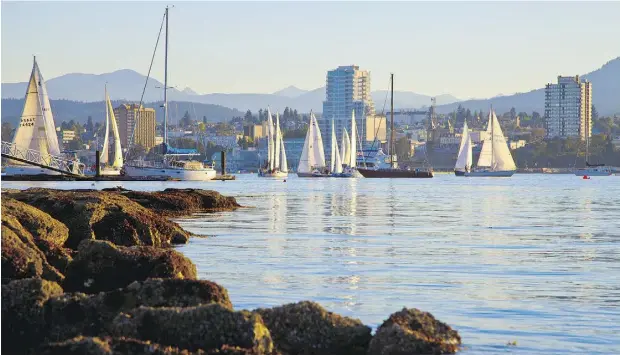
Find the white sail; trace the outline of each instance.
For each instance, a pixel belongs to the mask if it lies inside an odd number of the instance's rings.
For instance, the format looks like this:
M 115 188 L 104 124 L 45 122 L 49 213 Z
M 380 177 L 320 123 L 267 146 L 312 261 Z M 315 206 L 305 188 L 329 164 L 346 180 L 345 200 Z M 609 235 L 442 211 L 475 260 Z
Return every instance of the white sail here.
M 332 153 L 335 157 L 335 166 L 333 170 L 331 171 L 334 173 L 339 174 L 343 172 L 343 163 L 341 159 L 341 156 L 339 151 L 337 142 L 336 142 L 333 148 Z
M 110 99 L 108 95 L 106 95 L 108 109 L 114 140 L 114 155 L 112 167 L 119 169 L 123 166 L 123 158 L 120 138 L 119 134 L 118 125 L 114 113 L 113 107 Z
M 60 151 L 54 122 L 44 81 L 35 58 L 24 102 L 24 106 L 20 122 L 12 142 L 21 148 L 38 150 L 45 154 L 59 155 Z
M 312 116 L 312 111 L 311 113 L 308 128 L 298 166 L 298 172 L 303 173 L 310 173 L 312 168 L 312 163 L 310 160 L 310 152 L 312 149 L 312 145 L 314 140 L 313 135 L 314 137 L 314 128 Z
M 274 151 L 273 132 L 273 122 L 269 106 L 268 108 L 267 135 L 268 144 L 268 148 L 267 163 L 269 169 L 272 170 L 274 169 L 274 162 L 273 155 Z
M 314 135 L 313 149 L 312 153 L 314 156 L 314 160 L 315 166 L 320 167 L 325 167 L 326 165 L 324 149 L 323 142 L 319 126 L 315 116 L 311 113 L 312 118 L 314 126 Z
M 348 165 L 351 159 L 351 144 L 350 137 L 346 128 L 343 129 L 342 144 L 342 163 Z
M 486 136 L 483 142 L 477 166 L 480 167 L 491 167 L 492 159 L 492 138 L 491 134 L 492 128 L 492 115 L 490 110 L 489 114 L 489 118 L 487 127 L 486 132 Z
M 332 116 L 331 123 L 331 153 L 332 151 L 330 158 L 330 171 L 334 173 L 334 169 L 336 161 L 336 155 L 338 155 L 337 150 L 337 140 L 336 136 L 334 120 Z
M 280 150 L 281 154 L 280 161 L 280 171 L 284 172 L 288 172 L 288 165 L 287 160 L 284 143 L 282 137 L 280 137 L 280 143 L 281 145 Z
M 281 138 L 281 134 L 279 122 L 279 113 L 276 113 L 275 133 L 274 140 L 274 166 L 277 168 L 281 167 L 280 166 L 280 150 L 281 146 L 280 142 Z
M 493 136 L 492 145 L 493 149 L 493 157 L 492 166 L 493 170 L 498 171 L 505 171 L 516 170 L 516 166 L 509 149 L 501 128 L 498 120 L 494 112 L 492 112 Z
M 465 121 L 463 128 L 463 133 L 457 157 L 457 161 L 454 169 L 462 171 L 471 169 L 472 160 L 471 137 L 469 133 L 467 124 Z
M 345 163 L 349 165 L 348 166 L 352 168 L 356 167 L 357 151 L 356 146 L 357 128 L 355 116 L 355 112 L 353 109 L 352 113 L 351 124 L 351 132 L 349 152 L 349 161 L 345 161 Z
M 109 110 L 107 88 L 106 86 L 105 90 L 105 101 L 106 111 L 105 128 L 105 132 L 103 144 L 100 153 L 100 163 L 107 165 L 109 158 L 108 150 L 109 142 Z

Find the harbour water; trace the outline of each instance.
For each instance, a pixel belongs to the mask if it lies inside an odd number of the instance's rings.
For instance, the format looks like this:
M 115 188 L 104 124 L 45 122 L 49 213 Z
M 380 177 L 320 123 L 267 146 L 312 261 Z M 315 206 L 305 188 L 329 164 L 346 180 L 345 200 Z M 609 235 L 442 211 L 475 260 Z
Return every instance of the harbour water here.
M 2 188 L 49 187 L 56 188 L 102 188 L 120 185 L 133 190 L 159 190 L 169 187 L 195 187 L 211 189 L 236 197 L 246 208 L 233 212 L 197 215 L 177 220 L 185 229 L 205 237 L 192 238 L 190 244 L 177 248 L 196 263 L 201 278 L 212 280 L 226 287 L 236 308 L 252 309 L 309 299 L 319 302 L 331 311 L 358 318 L 375 328 L 390 314 L 406 306 L 428 311 L 460 332 L 465 346 L 464 354 L 620 354 L 620 177 L 602 177 L 583 180 L 573 175 L 518 174 L 508 179 L 478 178 L 459 178 L 441 173 L 433 179 L 299 179 L 291 176 L 286 182 L 241 175 L 237 181 L 199 183 L 181 182 L 2 182 Z

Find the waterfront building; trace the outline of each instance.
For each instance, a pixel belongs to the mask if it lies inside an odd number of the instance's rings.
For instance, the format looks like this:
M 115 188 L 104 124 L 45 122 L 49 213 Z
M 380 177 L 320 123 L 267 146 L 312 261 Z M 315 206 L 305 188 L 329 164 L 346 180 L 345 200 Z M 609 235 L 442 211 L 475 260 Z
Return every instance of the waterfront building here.
M 545 92 L 545 114 L 546 138 L 552 138 L 559 137 L 563 138 L 570 137 L 579 137 L 583 140 L 591 136 L 592 124 L 592 84 L 587 81 L 581 81 L 578 75 L 569 77 L 558 76 L 558 80 L 557 84 L 550 83 L 546 85 Z
M 351 116 L 353 111 L 355 111 L 356 127 L 358 139 L 372 142 L 375 136 L 369 137 L 367 131 L 367 117 L 374 116 L 375 112 L 374 104 L 371 97 L 371 92 L 370 73 L 365 70 L 360 70 L 359 66 L 353 65 L 349 66 L 342 66 L 327 72 L 326 87 L 326 99 L 323 103 L 323 111 L 321 117 L 317 118 L 324 142 L 328 142 L 327 138 L 331 137 L 331 120 L 334 119 L 334 126 L 338 142 L 342 142 L 342 136 L 344 128 L 351 134 Z M 325 157 L 328 162 L 331 155 L 331 144 L 325 144 Z M 366 142 L 362 142 L 362 147 L 365 143 Z
M 119 129 L 119 134 L 121 141 L 121 146 L 126 149 L 132 144 L 138 144 L 144 147 L 147 151 L 155 146 L 156 124 L 156 116 L 154 108 L 146 108 L 137 104 L 122 104 L 113 110 Z M 133 142 L 130 141 L 133 135 Z

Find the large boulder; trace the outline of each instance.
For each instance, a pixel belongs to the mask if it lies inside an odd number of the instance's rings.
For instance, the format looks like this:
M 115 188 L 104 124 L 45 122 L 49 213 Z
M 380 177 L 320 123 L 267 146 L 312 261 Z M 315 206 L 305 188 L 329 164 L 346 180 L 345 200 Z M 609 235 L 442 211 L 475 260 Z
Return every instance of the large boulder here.
M 125 287 L 135 281 L 140 281 L 152 278 L 196 279 L 196 267 L 191 261 L 180 253 L 172 249 L 161 249 L 153 247 L 127 247 L 117 246 L 107 241 L 85 240 L 79 245 L 77 255 L 69 265 L 65 277 L 64 288 L 69 291 L 92 293 L 107 291 Z
M 226 345 L 254 351 L 257 354 L 268 354 L 272 352 L 273 346 L 269 331 L 263 323 L 259 315 L 246 311 L 240 311 L 236 312 L 218 304 L 211 304 L 185 308 L 155 308 L 143 307 L 137 308 L 127 313 L 123 313 L 116 317 L 113 324 L 114 335 L 152 341 L 159 344 L 173 346 L 192 351 L 200 349 L 209 351 L 219 349 Z
M 44 305 L 49 298 L 62 294 L 63 290 L 57 283 L 37 278 L 16 280 L 2 286 L 2 314 L 2 340 L 2 352 L 9 354 L 23 354 L 40 343 L 44 336 L 46 328 L 44 313 Z
M 458 349 L 461 343 L 461 339 L 457 332 L 447 325 L 435 319 L 432 314 L 415 309 L 411 309 L 403 308 L 402 310 L 391 315 L 377 330 L 375 335 L 370 343 L 368 355 L 393 355 L 416 354 L 440 354 L 455 353 Z
M 366 354 L 371 337 L 371 329 L 363 324 L 359 320 L 341 316 L 326 310 L 318 304 L 310 301 L 301 302 L 268 309 L 259 309 L 254 312 L 260 314 L 270 332 L 277 350 L 289 355 L 302 354 L 328 355 L 335 354 L 351 355 L 356 354 Z
M 68 237 L 68 228 L 63 224 L 46 213 L 34 207 L 22 202 L 16 200 L 5 195 L 1 200 L 2 212 L 3 215 L 11 215 L 32 235 L 35 240 L 39 239 L 47 241 L 59 247 L 63 246 Z
M 240 207 L 235 198 L 224 196 L 215 191 L 198 189 L 178 189 L 168 188 L 163 191 L 147 192 L 141 191 L 119 190 L 112 190 L 120 193 L 132 200 L 147 208 L 169 216 L 175 216 L 186 215 L 197 212 L 229 211 Z
M 109 335 L 112 321 L 120 312 L 127 312 L 139 306 L 160 307 L 164 306 L 181 307 L 197 306 L 203 304 L 217 303 L 232 310 L 232 305 L 228 297 L 226 289 L 212 282 L 204 280 L 154 279 L 150 279 L 145 281 L 135 282 L 125 288 L 93 295 L 88 295 L 81 293 L 68 293 L 49 299 L 46 304 L 46 318 L 49 331 L 47 337 L 48 341 L 69 339 L 78 335 L 93 336 Z
M 68 340 L 60 342 L 49 343 L 43 346 L 40 353 L 43 355 L 181 355 L 204 354 L 204 351 L 196 352 L 190 352 L 176 348 L 164 346 L 134 339 L 125 338 L 95 337 L 87 337 L 79 336 Z
M 31 188 L 26 190 L 8 194 L 8 196 L 31 205 L 47 213 L 67 226 L 69 231 L 66 246 L 75 250 L 82 240 L 92 239 L 107 240 L 119 245 L 129 246 L 140 245 L 166 247 L 172 244 L 184 243 L 188 241 L 190 234 L 182 229 L 179 225 L 162 217 L 158 213 L 149 210 L 137 203 L 118 193 L 93 190 L 59 190 L 36 188 Z
M 60 282 L 65 278 L 58 270 L 48 263 L 45 255 L 37 246 L 31 233 L 27 231 L 15 217 L 3 211 L 1 218 L 2 222 L 1 229 L 1 250 L 2 284 L 6 283 L 12 280 L 36 277 L 41 277 L 51 281 Z

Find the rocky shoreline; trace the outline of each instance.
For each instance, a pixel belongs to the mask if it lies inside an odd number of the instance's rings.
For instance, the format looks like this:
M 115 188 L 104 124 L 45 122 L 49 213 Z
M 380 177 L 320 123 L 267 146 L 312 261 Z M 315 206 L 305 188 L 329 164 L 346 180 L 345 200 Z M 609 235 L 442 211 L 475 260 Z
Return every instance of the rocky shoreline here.
M 307 301 L 251 311 L 234 309 L 225 288 L 211 281 L 196 279 L 196 266 L 171 246 L 187 243 L 192 235 L 169 219 L 194 213 L 233 210 L 241 207 L 234 198 L 222 196 L 218 192 L 195 189 L 168 189 L 156 192 L 140 192 L 121 189 L 89 190 L 60 190 L 33 188 L 25 190 L 2 190 L 2 352 L 8 354 L 265 354 L 300 355 L 304 354 L 387 355 L 455 353 L 462 343 L 458 333 L 426 312 L 405 308 L 391 315 L 372 336 L 370 328 L 358 320 L 334 314 L 316 303 Z

